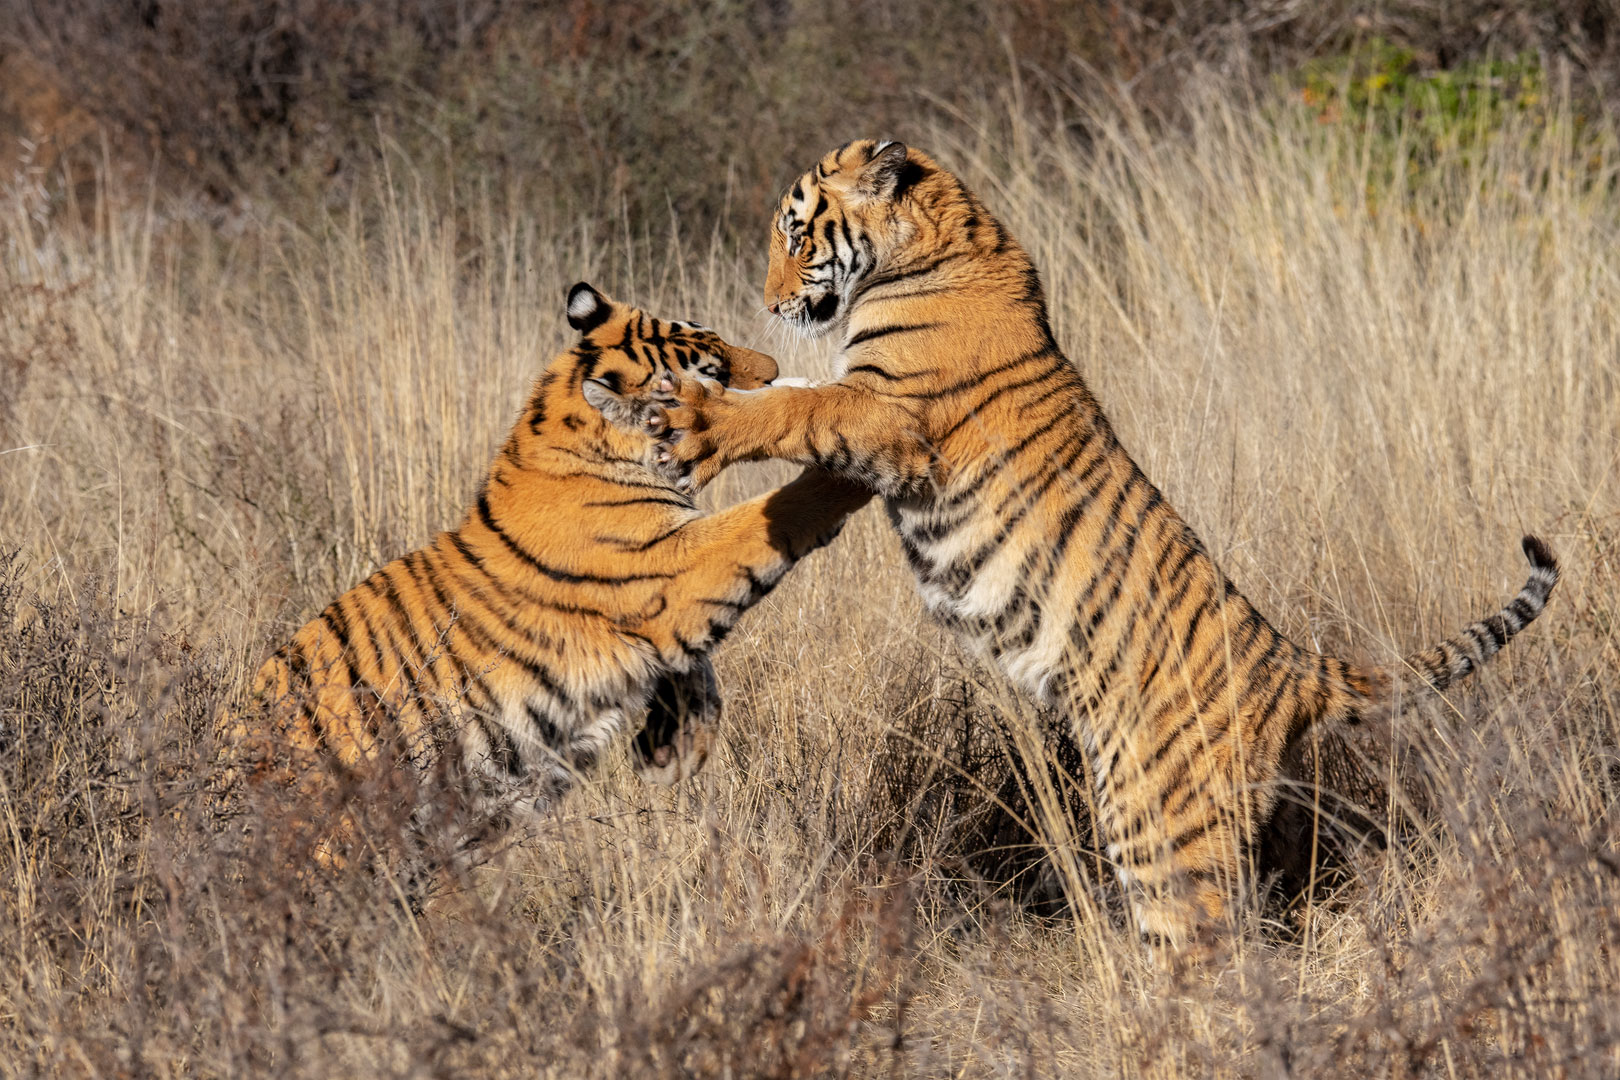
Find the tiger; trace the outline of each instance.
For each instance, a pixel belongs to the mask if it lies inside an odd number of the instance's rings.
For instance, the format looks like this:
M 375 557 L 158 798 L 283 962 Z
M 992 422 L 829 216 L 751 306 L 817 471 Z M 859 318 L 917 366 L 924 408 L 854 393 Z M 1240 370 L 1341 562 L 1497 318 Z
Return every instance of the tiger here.
M 903 142 L 861 140 L 827 154 L 783 196 L 772 224 L 764 299 L 767 309 L 806 337 L 842 330 L 836 382 L 735 394 L 699 379 L 682 380 L 657 459 L 684 490 L 697 490 L 732 462 L 772 457 L 829 470 L 879 494 L 928 610 L 1039 704 L 1057 711 L 1085 751 L 1107 855 L 1128 894 L 1136 931 L 1171 953 L 1215 936 L 1241 891 L 1243 859 L 1273 808 L 1279 760 L 1313 723 L 1390 714 L 1422 687 L 1439 692 L 1485 663 L 1543 611 L 1558 579 L 1557 559 L 1543 540 L 1525 536 L 1529 581 L 1506 608 L 1390 668 L 1359 665 L 1301 647 L 1280 634 L 1238 589 L 1123 446 L 1099 403 L 1054 339 L 1039 274 L 1023 248 L 958 177 Z
M 745 611 L 765 597 L 799 559 L 830 541 L 871 492 L 820 470 L 809 470 L 777 490 L 709 515 L 650 466 L 672 376 L 703 377 L 737 392 L 763 387 L 778 375 L 771 356 L 729 343 L 700 324 L 651 317 L 581 282 L 567 292 L 566 318 L 579 340 L 545 366 L 461 523 L 422 548 L 392 561 L 331 602 L 264 662 L 251 689 L 261 723 L 236 718 L 228 734 L 251 760 L 295 759 L 276 773 L 290 783 L 325 772 L 342 781 L 380 763 L 426 768 L 449 752 L 492 822 L 534 821 L 547 813 L 634 719 L 647 718 L 630 746 L 635 771 L 648 781 L 670 785 L 697 772 L 710 750 L 722 703 L 710 655 Z

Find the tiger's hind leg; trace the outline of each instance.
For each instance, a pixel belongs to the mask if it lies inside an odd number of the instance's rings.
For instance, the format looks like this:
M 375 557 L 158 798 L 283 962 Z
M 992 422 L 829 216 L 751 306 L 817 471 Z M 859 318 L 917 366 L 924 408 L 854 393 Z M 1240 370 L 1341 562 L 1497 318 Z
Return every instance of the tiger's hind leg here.
M 637 773 L 646 781 L 662 785 L 671 785 L 694 775 L 704 764 L 711 750 L 722 708 L 722 700 L 711 662 L 706 656 L 698 659 L 688 672 L 663 674 L 655 685 L 646 723 L 632 742 L 632 760 Z
M 1155 951 L 1183 955 L 1230 919 L 1232 900 L 1242 893 L 1244 840 L 1253 831 L 1249 819 L 1258 808 L 1243 796 L 1232 772 L 1235 763 L 1224 740 L 1200 742 L 1197 748 L 1179 761 L 1126 752 L 1107 758 L 1114 766 L 1098 775 L 1099 807 L 1108 853 L 1130 900 L 1135 928 Z
M 1232 917 L 1231 900 L 1241 892 L 1241 863 L 1238 830 L 1220 819 L 1221 813 L 1212 807 L 1207 810 L 1204 822 L 1174 828 L 1150 829 L 1137 843 L 1125 845 L 1109 842 L 1119 876 L 1128 893 L 1136 931 L 1155 952 L 1188 955 Z M 1188 829 L 1199 830 L 1200 840 L 1195 844 L 1179 843 Z

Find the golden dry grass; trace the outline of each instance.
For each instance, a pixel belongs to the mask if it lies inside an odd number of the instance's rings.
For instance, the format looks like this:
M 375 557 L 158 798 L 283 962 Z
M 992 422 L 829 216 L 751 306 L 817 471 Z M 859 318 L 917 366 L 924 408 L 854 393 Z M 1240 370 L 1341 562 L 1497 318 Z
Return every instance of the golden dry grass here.
M 1008 742 L 1028 761 L 1041 747 L 1040 722 L 926 622 L 881 514 L 870 509 L 746 618 L 718 656 L 728 701 L 722 751 L 698 781 L 669 792 L 642 787 L 619 761 L 569 799 L 551 827 L 473 873 L 449 877 L 414 915 L 386 872 L 283 881 L 273 803 L 253 840 L 211 820 L 209 719 L 273 642 L 365 572 L 457 520 L 539 366 L 564 344 L 563 290 L 581 277 L 661 314 L 700 318 L 803 375 L 827 371 L 827 351 L 783 338 L 759 311 L 763 224 L 714 239 L 625 237 L 614 224 L 536 221 L 486 193 L 424 191 L 404 161 L 368 203 L 335 211 L 319 235 L 263 222 L 235 235 L 194 223 L 178 205 L 105 202 L 82 229 L 22 191 L 0 225 L 0 548 L 0 702 L 0 1072 L 7 1075 L 1086 1076 L 1605 1076 L 1620 1070 L 1620 647 L 1620 205 L 1612 143 L 1595 126 L 1503 129 L 1486 146 L 1384 181 L 1377 165 L 1400 147 L 1273 106 L 1210 96 L 1184 135 L 1153 137 L 1129 110 L 1087 115 L 1084 145 L 1034 126 L 1016 106 L 949 123 L 917 139 L 972 182 L 1033 253 L 1051 298 L 1056 331 L 1144 467 L 1279 628 L 1320 647 L 1385 660 L 1499 606 L 1524 580 L 1519 533 L 1546 535 L 1565 562 L 1565 579 L 1545 617 L 1448 707 L 1422 711 L 1440 810 L 1342 887 L 1291 913 L 1252 902 L 1232 948 L 1201 971 L 1157 971 L 1119 917 L 1117 892 L 1037 773 L 1027 812 L 1068 909 L 1024 907 L 979 875 Z M 765 466 L 728 474 L 711 497 L 724 503 L 783 474 Z

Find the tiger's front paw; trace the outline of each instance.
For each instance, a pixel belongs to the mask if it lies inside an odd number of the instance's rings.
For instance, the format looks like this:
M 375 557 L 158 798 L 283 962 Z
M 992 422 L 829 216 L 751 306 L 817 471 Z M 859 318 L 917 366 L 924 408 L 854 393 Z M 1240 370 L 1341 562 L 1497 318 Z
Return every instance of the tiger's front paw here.
M 682 490 L 694 492 L 706 486 L 734 459 L 724 453 L 720 435 L 726 418 L 734 407 L 722 385 L 716 381 L 688 375 L 677 381 L 667 375 L 657 388 L 669 403 L 661 406 L 656 417 L 648 417 L 648 427 L 658 440 L 654 456 L 656 470 Z

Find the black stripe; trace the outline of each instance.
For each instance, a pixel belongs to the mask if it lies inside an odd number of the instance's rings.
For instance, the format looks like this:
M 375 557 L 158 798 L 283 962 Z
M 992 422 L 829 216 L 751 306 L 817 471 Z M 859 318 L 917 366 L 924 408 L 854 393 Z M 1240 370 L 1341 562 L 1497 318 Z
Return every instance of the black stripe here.
M 622 551 L 631 552 L 644 552 L 662 543 L 675 537 L 687 527 L 687 523 L 683 522 L 672 527 L 652 538 L 643 542 L 634 541 L 624 538 L 597 536 L 592 538 L 594 542 L 615 547 Z
M 748 582 L 750 587 L 750 605 L 769 594 L 776 586 L 780 579 L 768 582 L 761 580 L 751 567 L 741 567 L 742 575 Z
M 538 685 L 566 708 L 573 709 L 578 707 L 572 695 L 562 687 L 544 661 L 522 653 L 514 647 L 520 640 L 530 643 L 524 629 L 513 624 L 491 609 L 486 609 L 513 639 L 504 644 L 475 618 L 470 610 L 462 610 L 458 624 L 476 647 L 511 661 L 526 673 L 532 682 Z
M 1156 641 L 1170 619 L 1177 613 L 1196 579 L 1189 571 L 1200 552 L 1195 547 L 1184 547 L 1182 556 L 1168 577 L 1167 583 L 1173 590 L 1168 601 L 1159 610 L 1147 636 L 1148 641 Z M 1178 667 L 1187 659 L 1184 654 L 1174 659 Z
M 667 573 L 634 574 L 613 576 L 575 573 L 554 568 L 542 563 L 497 525 L 490 510 L 485 492 L 480 492 L 477 505 L 477 513 L 482 524 L 500 540 L 510 553 L 538 573 L 552 580 L 567 584 L 620 585 L 643 581 L 671 579 L 674 575 Z
M 644 482 L 620 479 L 599 473 L 583 471 L 574 471 L 570 472 L 549 474 L 558 479 L 592 479 L 611 486 L 659 491 L 668 494 L 674 494 L 668 484 L 656 482 Z
M 335 603 L 322 612 L 321 618 L 339 645 L 339 658 L 344 666 L 351 687 L 358 689 L 365 684 L 353 662 L 349 628 L 346 619 Z
M 1437 662 L 1430 651 L 1419 655 L 1415 658 L 1423 665 L 1428 674 L 1431 685 L 1436 689 L 1445 689 L 1449 684 L 1450 680 L 1449 669 L 1447 665 L 1448 658 L 1444 655 L 1443 646 L 1436 650 L 1440 653 L 1441 660 Z
M 456 609 L 457 624 L 466 631 L 473 640 L 473 644 L 488 652 L 509 656 L 532 673 L 535 680 L 550 689 L 549 668 L 541 672 L 542 661 L 526 659 L 516 653 L 476 617 L 472 606 L 462 605 Z M 469 590 L 469 598 L 477 601 L 479 607 L 502 629 L 513 639 L 520 640 L 537 650 L 544 651 L 551 645 L 550 639 L 536 640 L 535 633 L 495 607 L 475 590 Z M 445 599 L 435 584 L 435 591 L 442 603 Z
M 484 566 L 482 558 L 476 554 L 457 530 L 457 532 L 448 533 L 452 545 L 458 554 L 475 570 L 486 577 L 490 576 Z
M 1068 475 L 1074 463 L 1090 444 L 1093 433 L 1088 429 L 1079 439 L 1072 440 L 1066 457 L 1060 460 L 1048 458 L 1036 475 L 1022 482 L 1004 497 L 992 513 L 997 518 L 1003 517 L 1015 499 L 1023 504 L 1018 512 L 1022 513 L 1038 502 L 1057 480 Z M 1033 490 L 1029 486 L 1035 482 Z
M 1190 644 L 1183 648 L 1183 660 L 1191 664 L 1197 656 L 1196 663 L 1186 670 L 1188 680 L 1197 692 L 1204 682 L 1217 658 L 1224 660 L 1229 657 L 1235 665 L 1239 659 L 1239 654 L 1230 648 L 1235 639 L 1231 621 L 1236 604 L 1228 604 L 1227 599 L 1224 595 L 1217 600 L 1205 601 L 1211 607 L 1218 607 L 1222 625 L 1220 641 L 1200 653 L 1194 654 Z M 1249 636 L 1245 640 L 1244 649 L 1258 633 L 1258 626 L 1264 622 L 1250 605 L 1237 627 L 1238 633 L 1248 628 Z M 1200 693 L 1199 701 L 1208 701 L 1208 697 Z
M 1214 702 L 1219 691 L 1223 690 L 1230 677 L 1246 666 L 1249 671 L 1264 668 L 1274 659 L 1286 641 L 1252 607 L 1238 629 L 1248 633 L 1235 648 L 1214 648 L 1207 650 L 1204 659 L 1189 677 L 1194 686 L 1195 697 L 1201 702 Z M 1266 649 L 1253 663 L 1248 663 L 1248 655 L 1260 637 L 1262 630 L 1269 631 L 1271 637 Z M 1235 639 L 1227 638 L 1228 643 Z
M 372 620 L 357 602 L 356 609 L 358 619 L 365 630 L 365 639 L 372 649 L 373 661 L 378 677 L 378 684 L 386 682 L 387 667 L 386 662 L 387 657 L 377 636 L 377 629 Z M 369 578 L 361 584 L 368 586 L 368 591 L 374 591 Z M 342 603 L 344 598 L 340 598 L 338 603 Z
M 1500 615 L 1496 615 L 1485 620 L 1480 624 L 1490 636 L 1495 646 L 1495 651 L 1499 651 L 1504 647 L 1511 635 L 1505 619 Z
M 454 607 L 449 606 L 433 579 L 433 571 L 431 565 L 424 570 L 418 570 L 417 563 L 419 559 L 425 566 L 428 562 L 427 551 L 418 551 L 406 556 L 403 562 L 410 577 L 424 595 L 424 602 L 431 598 L 445 614 L 446 620 L 442 628 L 434 612 L 428 611 L 429 622 L 434 632 L 437 645 L 449 646 L 446 635 L 455 617 Z
M 977 477 L 973 486 L 944 501 L 943 505 L 950 509 L 978 495 L 986 483 L 1002 471 L 1010 461 L 1004 457 L 998 457 L 991 462 L 991 467 Z M 1095 455 L 1080 472 L 1070 477 L 1065 489 L 1072 490 L 1085 484 L 1097 470 L 1109 462 L 1111 447 L 1100 448 Z M 1107 475 L 1091 490 L 1078 506 L 1065 514 L 1059 525 L 1060 530 L 1072 527 L 1084 505 L 1107 484 Z M 946 526 L 938 535 L 943 535 L 959 526 L 959 522 Z M 963 515 L 961 520 L 965 521 L 970 514 Z M 1053 477 L 1064 475 L 1056 472 Z M 1000 516 L 999 507 L 996 516 Z
M 589 501 L 579 504 L 583 507 L 617 507 L 637 505 L 667 505 L 687 509 L 692 509 L 693 505 L 690 500 L 681 499 L 676 497 L 665 497 L 650 496 L 616 500 Z
M 954 382 L 924 391 L 919 391 L 906 395 L 896 395 L 934 398 L 954 395 L 978 387 L 993 376 L 1014 370 L 1022 366 L 1052 354 L 1054 350 L 1049 346 L 1044 345 L 984 371 L 968 375 Z
M 1261 736 L 1274 718 L 1283 695 L 1298 683 L 1297 676 L 1284 670 L 1277 680 L 1277 685 L 1260 711 L 1259 718 L 1253 729 L 1253 735 L 1257 739 Z
M 568 738 L 550 717 L 546 715 L 534 705 L 526 702 L 525 711 L 541 743 L 554 751 L 562 749 L 568 743 Z
M 1047 564 L 1051 574 L 1055 574 L 1058 566 L 1074 536 L 1075 528 L 1086 509 L 1101 493 L 1111 476 L 1105 474 L 1094 488 L 1088 491 L 1078 500 L 1065 509 L 1058 522 L 1059 536 Z M 1105 518 L 1112 522 L 1124 500 L 1126 490 L 1122 485 Z
M 1072 373 L 1073 369 L 1061 355 L 1052 365 L 1034 376 L 1005 384 L 997 388 L 972 405 L 965 408 L 961 417 L 935 441 L 942 444 L 996 400 L 1008 393 L 1044 382 L 1066 371 Z M 1066 408 L 1059 410 L 1058 417 L 1070 415 L 1070 411 Z M 1040 402 L 1030 402 L 1032 406 Z
M 894 334 L 926 330 L 935 328 L 939 325 L 934 322 L 915 324 L 898 324 L 867 329 L 858 333 L 846 341 L 844 346 L 846 350 L 867 342 Z
M 429 587 L 436 600 L 452 616 L 455 625 L 473 647 L 498 656 L 508 656 L 521 666 L 530 669 L 531 677 L 549 690 L 553 685 L 548 674 L 538 671 L 535 666 L 512 654 L 510 649 L 503 647 L 480 623 L 469 608 L 452 604 L 439 585 L 430 565 L 426 575 Z M 447 642 L 445 650 L 464 685 L 477 687 L 492 704 L 494 698 L 482 676 L 471 673 L 459 651 Z M 528 633 L 514 626 L 500 613 L 481 601 L 483 608 L 514 636 L 528 638 Z M 572 705 L 571 699 L 565 695 L 558 695 L 560 700 Z M 476 590 L 468 590 L 468 596 L 477 596 Z
M 850 367 L 846 372 L 846 377 L 861 373 L 869 373 L 891 382 L 901 381 L 907 379 L 931 377 L 937 374 L 937 369 L 928 369 L 900 374 L 892 373 L 877 365 L 871 364 L 861 364 Z
M 524 775 L 525 769 L 521 756 L 510 732 L 500 722 L 478 713 L 473 719 L 484 735 L 488 747 L 487 758 L 510 777 L 516 778 Z
M 1106 596 L 1095 607 L 1089 617 L 1076 622 L 1076 628 L 1084 621 L 1087 636 L 1099 626 L 1118 600 L 1128 576 L 1131 562 L 1140 533 L 1139 529 L 1131 528 L 1125 544 L 1111 555 L 1094 575 L 1080 595 L 1076 610 L 1077 617 L 1086 615 L 1086 607 L 1091 601 L 1092 595 L 1101 582 L 1112 574 L 1113 585 Z M 1116 571 L 1111 569 L 1116 561 L 1120 564 Z
M 460 688 L 460 700 L 469 704 L 476 710 L 491 709 L 495 704 L 495 699 L 482 674 L 471 670 L 459 651 L 454 649 L 446 649 L 446 655 L 455 671 L 456 678 Z M 482 704 L 470 700 L 475 690 L 482 699 Z
M 418 672 L 425 672 L 424 656 L 414 620 L 400 598 L 386 567 L 366 580 L 367 588 L 386 605 L 393 617 L 383 628 L 391 650 L 398 659 L 403 659 Z M 403 625 L 403 633 L 397 636 L 393 631 L 393 625 Z M 375 582 L 380 578 L 384 584 L 380 587 Z M 411 680 L 414 689 L 415 680 L 414 676 Z
M 717 598 L 696 598 L 690 603 L 707 605 L 726 608 L 740 613 L 746 611 L 750 605 L 746 602 Z
M 1098 626 L 1122 590 L 1141 530 L 1132 525 L 1125 525 L 1128 534 L 1124 543 L 1117 549 L 1111 547 L 1114 534 L 1121 523 L 1117 511 L 1129 489 L 1127 485 L 1116 499 L 1115 509 L 1108 517 L 1108 527 L 1098 545 L 1098 551 L 1109 551 L 1108 556 L 1093 573 L 1085 586 L 1071 603 L 1071 609 L 1076 620 L 1071 631 L 1071 640 L 1076 629 L 1088 636 Z M 1104 580 L 1111 578 L 1114 583 L 1112 589 L 1088 620 L 1081 620 L 1095 592 Z M 1088 623 L 1081 629 L 1081 621 Z
M 858 259 L 862 253 L 849 227 L 847 217 L 841 216 L 838 220 L 839 229 L 844 240 L 852 255 Z
M 1214 815 L 1211 813 L 1204 816 L 1195 824 L 1168 838 L 1164 846 L 1173 851 L 1179 851 L 1207 833 L 1214 824 Z
M 1049 420 L 1030 431 L 1017 443 L 1005 449 L 995 451 L 998 470 L 1013 461 L 1038 440 L 1053 430 L 1062 421 L 1072 415 L 1067 409 L 1060 409 Z M 969 412 L 941 436 L 940 443 L 949 438 L 973 415 Z M 1024 510 L 1029 508 L 1026 503 Z
M 855 291 L 851 298 L 852 303 L 871 289 L 896 283 L 930 274 L 946 263 L 965 256 L 965 252 L 947 253 L 931 261 L 885 274 L 871 276 L 864 280 Z
M 1178 725 L 1160 742 L 1144 767 L 1144 771 L 1158 764 L 1193 726 L 1197 725 L 1205 715 L 1198 702 L 1188 698 L 1186 688 L 1177 683 L 1176 693 L 1161 711 L 1164 715 L 1186 708 L 1186 715 Z M 1152 726 L 1156 726 L 1160 718 L 1156 716 Z
M 557 602 L 539 597 L 518 585 L 486 574 L 480 586 L 468 586 L 460 576 L 456 579 L 461 586 L 470 590 L 477 588 L 487 588 L 499 595 L 502 600 L 516 607 L 526 605 L 562 614 L 617 622 L 618 618 L 603 610 L 581 605 Z M 446 565 L 446 573 L 454 573 Z

